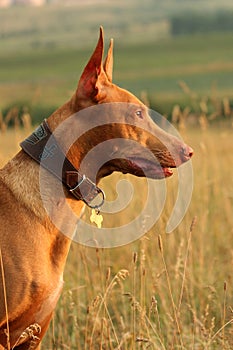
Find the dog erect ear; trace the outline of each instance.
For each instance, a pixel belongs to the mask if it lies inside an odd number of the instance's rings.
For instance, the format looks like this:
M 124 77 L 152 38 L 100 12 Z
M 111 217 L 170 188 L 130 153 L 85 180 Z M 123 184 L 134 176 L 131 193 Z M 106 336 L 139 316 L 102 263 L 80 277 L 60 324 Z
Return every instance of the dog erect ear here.
M 103 27 L 100 27 L 100 34 L 98 42 L 96 47 L 90 59 L 83 72 L 79 81 L 78 86 L 76 93 L 77 99 L 78 104 L 85 105 L 84 101 L 89 100 L 94 100 L 103 98 L 103 90 L 102 88 L 107 80 L 107 77 L 103 67 L 102 61 L 104 48 L 103 31 Z
M 111 39 L 108 51 L 104 64 L 104 70 L 106 74 L 109 81 L 112 82 L 113 66 L 113 39 Z

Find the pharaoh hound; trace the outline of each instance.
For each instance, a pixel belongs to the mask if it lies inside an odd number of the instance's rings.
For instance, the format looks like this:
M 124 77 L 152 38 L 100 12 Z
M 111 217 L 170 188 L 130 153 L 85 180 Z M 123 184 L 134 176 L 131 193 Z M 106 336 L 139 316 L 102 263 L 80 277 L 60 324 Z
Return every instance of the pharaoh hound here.
M 78 218 L 85 204 L 90 205 L 91 201 L 103 193 L 98 186 L 99 180 L 115 171 L 141 176 L 145 173 L 151 178 L 159 179 L 170 176 L 173 168 L 180 166 L 191 158 L 193 150 L 177 138 L 161 129 L 150 117 L 146 106 L 130 92 L 119 87 L 112 82 L 113 56 L 113 41 L 111 40 L 107 55 L 103 62 L 103 29 L 100 27 L 100 36 L 96 47 L 80 78 L 77 88 L 70 100 L 48 117 L 21 145 L 22 149 L 0 171 L 0 281 L 0 349 L 13 349 L 18 350 L 39 349 L 41 341 L 48 327 L 63 286 L 63 273 L 70 246 L 71 240 L 58 229 L 46 212 L 40 191 L 39 175 L 42 158 L 46 158 L 45 171 L 48 181 L 62 186 L 64 198 L 59 198 L 58 194 L 48 186 L 46 199 L 50 204 L 55 217 L 59 217 L 60 222 L 68 220 L 64 208 L 67 202 Z M 137 121 L 138 127 L 129 122 L 115 123 L 109 121 L 108 116 L 102 114 L 103 121 L 102 125 L 82 134 L 67 150 L 67 144 L 73 131 L 72 124 L 66 132 L 55 133 L 55 130 L 71 116 L 82 111 L 80 125 L 85 125 L 85 110 L 92 106 L 120 102 L 119 109 L 123 103 L 130 106 L 128 117 Z M 80 165 L 87 153 L 99 143 L 113 138 L 133 140 L 153 154 L 154 158 L 149 156 L 149 152 L 139 152 L 133 147 L 121 147 L 121 156 L 108 161 L 93 175 L 95 156 L 85 165 L 85 176 L 80 175 Z M 40 155 L 45 150 L 47 139 L 54 134 L 54 152 L 65 152 L 63 171 L 56 170 L 56 162 Z

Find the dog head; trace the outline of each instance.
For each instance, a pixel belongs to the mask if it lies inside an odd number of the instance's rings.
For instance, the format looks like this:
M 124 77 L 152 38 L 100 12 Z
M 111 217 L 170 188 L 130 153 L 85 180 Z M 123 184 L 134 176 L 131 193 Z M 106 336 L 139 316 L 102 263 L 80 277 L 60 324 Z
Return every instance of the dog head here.
M 149 114 L 148 109 L 138 98 L 128 91 L 121 88 L 112 82 L 113 60 L 113 40 L 111 40 L 106 58 L 103 63 L 104 42 L 102 26 L 101 26 L 99 39 L 96 47 L 80 78 L 77 89 L 71 100 L 72 108 L 72 112 L 88 111 L 88 107 L 99 106 L 110 106 L 99 110 L 99 114 L 94 112 L 96 118 L 100 118 L 100 122 L 98 127 L 93 128 L 79 138 L 69 150 L 69 157 L 79 169 L 83 158 L 98 144 L 108 140 L 118 140 L 116 145 L 113 141 L 111 146 L 106 147 L 100 152 L 99 159 L 99 163 L 96 156 L 89 160 L 91 171 L 86 164 L 83 171 L 90 176 L 90 172 L 93 173 L 93 167 L 99 165 L 98 178 L 108 175 L 114 171 L 133 174 L 137 176 L 148 176 L 152 178 L 161 178 L 169 176 L 172 174 L 171 168 L 177 167 L 191 158 L 193 150 L 179 139 L 161 129 L 151 118 Z M 95 118 L 88 112 L 80 113 L 82 120 L 77 121 L 80 126 L 84 123 L 88 124 L 88 118 Z M 135 141 L 135 146 L 131 147 L 121 140 L 131 140 Z M 114 122 L 116 114 L 120 115 L 118 122 Z
M 189 160 L 193 153 L 192 149 L 177 138 L 165 132 L 150 118 L 147 107 L 135 96 L 130 92 L 119 87 L 112 82 L 113 60 L 113 40 L 111 40 L 108 52 L 104 62 L 103 61 L 104 42 L 103 37 L 103 29 L 100 27 L 100 36 L 96 47 L 80 78 L 74 99 L 76 108 L 78 110 L 91 106 L 106 103 L 123 103 L 120 107 L 116 105 L 111 112 L 106 113 L 102 113 L 101 117 L 106 119 L 101 128 L 97 128 L 90 136 L 94 143 L 101 142 L 105 140 L 122 139 L 132 140 L 136 141 L 135 148 L 121 144 L 117 145 L 112 142 L 113 146 L 107 150 L 115 157 L 104 164 L 100 169 L 99 176 L 102 177 L 116 170 L 125 173 L 131 173 L 138 176 L 145 176 L 145 171 L 151 178 L 161 178 L 169 176 L 173 173 L 170 168 L 176 167 Z M 120 109 L 122 109 L 122 123 L 113 124 L 109 117 L 111 113 L 113 114 Z M 149 156 L 148 148 L 154 157 Z

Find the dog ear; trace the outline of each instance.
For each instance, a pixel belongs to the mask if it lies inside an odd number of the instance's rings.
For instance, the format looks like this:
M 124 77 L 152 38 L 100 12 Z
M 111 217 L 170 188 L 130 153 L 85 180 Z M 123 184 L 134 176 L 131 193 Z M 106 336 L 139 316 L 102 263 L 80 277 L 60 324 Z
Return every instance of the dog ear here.
M 101 94 L 101 86 L 107 78 L 103 68 L 102 60 L 103 56 L 104 46 L 103 27 L 100 27 L 100 34 L 98 42 L 96 47 L 92 55 L 83 72 L 79 81 L 77 90 L 76 92 L 76 96 L 78 104 L 84 100 L 90 100 L 88 99 L 94 100 L 96 96 Z
M 112 82 L 113 66 L 113 39 L 111 39 L 108 51 L 104 64 L 104 70 L 106 74 L 109 81 Z

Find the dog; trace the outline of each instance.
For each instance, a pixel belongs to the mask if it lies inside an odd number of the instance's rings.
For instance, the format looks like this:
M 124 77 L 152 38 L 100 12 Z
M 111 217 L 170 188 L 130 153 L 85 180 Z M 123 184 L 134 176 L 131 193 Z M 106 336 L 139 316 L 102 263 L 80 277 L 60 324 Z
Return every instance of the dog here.
M 102 62 L 104 49 L 103 30 L 100 27 L 100 36 L 96 47 L 80 78 L 77 89 L 69 101 L 57 110 L 30 136 L 22 144 L 22 150 L 0 170 L 0 247 L 1 251 L 0 288 L 0 349 L 40 349 L 41 341 L 48 327 L 61 292 L 63 284 L 63 272 L 72 239 L 65 235 L 56 227 L 44 208 L 44 202 L 41 197 L 39 181 L 40 163 L 44 169 L 46 180 L 64 188 L 65 198 L 61 198 L 50 186 L 46 187 L 47 196 L 46 201 L 50 203 L 54 217 L 63 222 L 67 221 L 65 206 L 67 201 L 78 217 L 86 203 L 89 207 L 94 198 L 104 195 L 97 185 L 100 179 L 116 171 L 141 176 L 146 172 L 149 177 L 157 179 L 167 177 L 172 174 L 171 168 L 179 166 L 189 160 L 193 154 L 193 150 L 177 138 L 160 129 L 149 117 L 147 107 L 134 95 L 112 83 L 113 55 L 113 41 L 111 40 L 106 59 Z M 45 153 L 45 135 L 50 136 L 71 116 L 81 111 L 81 124 L 85 126 L 85 111 L 95 106 L 114 103 L 119 102 L 119 109 L 124 104 L 129 105 L 130 118 L 136 119 L 142 126 L 141 128 L 129 123 L 111 123 L 104 114 L 100 118 L 106 118 L 106 123 L 82 135 L 66 151 L 66 168 L 60 179 Z M 103 141 L 113 138 L 131 139 L 152 152 L 157 161 L 131 147 L 127 149 L 120 149 L 122 155 L 109 160 L 93 173 L 95 157 L 84 167 L 85 177 L 80 175 L 80 167 L 82 160 L 92 147 Z M 69 134 L 60 133 L 56 136 L 53 147 L 64 151 Z M 42 158 L 46 159 L 47 164 L 42 164 Z M 126 152 L 127 158 L 123 159 Z

